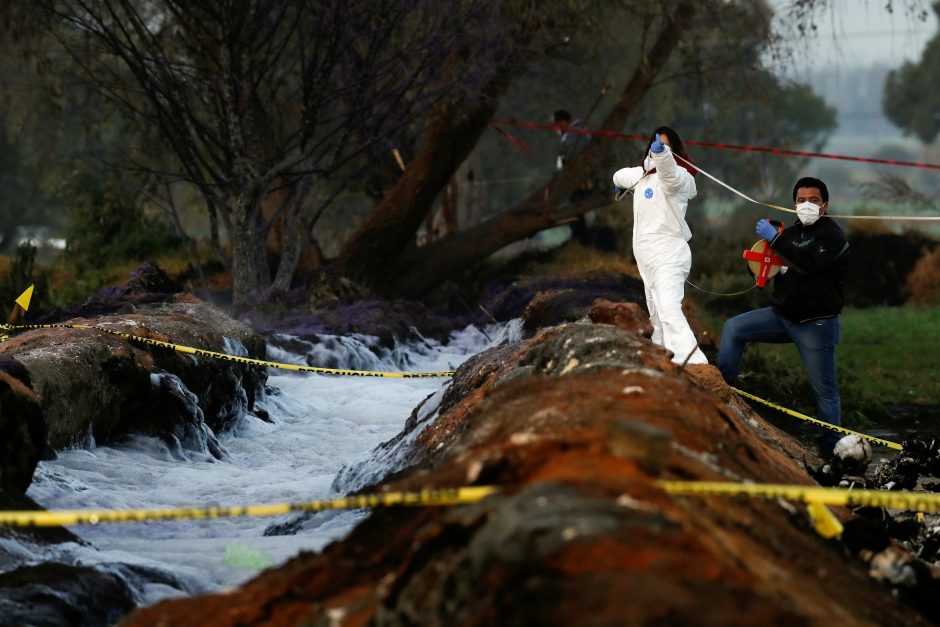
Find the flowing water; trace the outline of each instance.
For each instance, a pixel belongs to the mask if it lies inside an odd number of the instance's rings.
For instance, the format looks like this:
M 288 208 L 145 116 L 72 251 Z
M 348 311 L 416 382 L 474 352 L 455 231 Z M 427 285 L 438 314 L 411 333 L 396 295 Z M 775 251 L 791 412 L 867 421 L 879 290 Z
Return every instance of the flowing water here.
M 397 434 L 414 408 L 431 395 L 421 414 L 430 415 L 449 379 L 402 379 L 331 377 L 271 369 L 268 383 L 272 389 L 259 407 L 269 413 L 270 423 L 249 415 L 234 430 L 217 438 L 224 453 L 221 460 L 210 454 L 170 447 L 161 439 L 135 436 L 118 445 L 60 451 L 56 460 L 41 462 L 27 494 L 47 509 L 148 508 L 221 505 L 226 506 L 307 501 L 339 496 L 331 486 L 340 468 L 364 465 L 374 447 Z M 265 531 L 290 522 L 290 518 L 221 518 L 212 520 L 106 524 L 70 528 L 90 545 L 72 543 L 44 546 L 0 538 L 0 548 L 15 556 L 14 563 L 0 565 L 1 572 L 20 565 L 51 561 L 88 565 L 121 575 L 133 588 L 139 604 L 145 605 L 170 597 L 210 592 L 238 585 L 265 566 L 280 563 L 302 551 L 316 551 L 348 533 L 368 513 L 361 511 L 319 513 L 290 535 L 265 535 Z M 267 352 L 270 360 L 362 370 L 451 371 L 474 354 L 519 332 L 517 324 L 480 330 L 472 326 L 453 334 L 446 344 L 424 339 L 392 350 L 380 350 L 374 337 L 324 337 L 315 345 L 297 340 L 272 343 Z M 373 476 L 394 465 L 395 460 L 368 460 Z M 290 352 L 274 345 L 291 346 Z

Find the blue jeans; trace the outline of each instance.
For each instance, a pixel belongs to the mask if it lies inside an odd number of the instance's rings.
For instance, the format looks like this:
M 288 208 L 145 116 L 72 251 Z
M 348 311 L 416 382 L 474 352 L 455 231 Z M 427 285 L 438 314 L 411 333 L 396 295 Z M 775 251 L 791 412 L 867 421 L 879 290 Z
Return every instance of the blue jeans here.
M 839 316 L 799 324 L 791 322 L 768 307 L 744 313 L 734 317 L 724 323 L 717 366 L 726 382 L 732 386 L 737 378 L 745 346 L 752 342 L 781 343 L 792 343 L 796 346 L 810 383 L 815 393 L 818 419 L 841 427 L 841 402 L 836 377 L 835 348 L 840 339 L 841 328 Z M 840 436 L 837 432 L 826 429 L 819 433 L 819 444 L 822 452 L 829 453 Z

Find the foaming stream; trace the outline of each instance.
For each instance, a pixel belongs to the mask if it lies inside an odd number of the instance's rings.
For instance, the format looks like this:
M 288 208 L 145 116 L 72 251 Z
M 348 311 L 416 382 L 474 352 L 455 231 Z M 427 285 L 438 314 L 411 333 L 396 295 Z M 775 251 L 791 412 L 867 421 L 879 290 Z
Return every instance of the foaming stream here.
M 369 463 L 369 476 L 377 477 L 397 464 L 395 459 L 370 459 L 373 448 L 397 434 L 412 411 L 424 400 L 422 420 L 430 421 L 448 379 L 392 379 L 324 376 L 271 370 L 267 397 L 258 406 L 268 414 L 270 422 L 249 415 L 225 435 L 215 435 L 221 452 L 188 452 L 184 455 L 158 438 L 134 436 L 119 445 L 60 451 L 57 460 L 41 462 L 27 494 L 47 509 L 140 508 L 220 505 L 225 506 L 305 501 L 334 497 L 331 487 L 339 469 Z M 149 604 L 164 598 L 212 591 L 237 585 L 255 574 L 242 560 L 226 559 L 226 550 L 238 546 L 261 555 L 263 563 L 280 563 L 303 550 L 314 551 L 347 534 L 366 512 L 326 512 L 284 535 L 264 535 L 265 530 L 289 522 L 289 518 L 224 518 L 208 521 L 173 521 L 76 527 L 71 530 L 91 545 L 69 543 L 43 547 L 1 539 L 14 562 L 0 565 L 0 573 L 24 564 L 56 561 L 89 565 L 121 575 L 133 588 L 139 604 Z M 268 351 L 271 360 L 350 369 L 432 371 L 451 370 L 490 345 L 518 339 L 521 329 L 516 322 L 480 330 L 472 326 L 454 333 L 446 344 L 423 338 L 400 347 L 383 348 L 376 339 L 364 336 L 322 337 L 314 343 L 283 336 L 274 339 Z

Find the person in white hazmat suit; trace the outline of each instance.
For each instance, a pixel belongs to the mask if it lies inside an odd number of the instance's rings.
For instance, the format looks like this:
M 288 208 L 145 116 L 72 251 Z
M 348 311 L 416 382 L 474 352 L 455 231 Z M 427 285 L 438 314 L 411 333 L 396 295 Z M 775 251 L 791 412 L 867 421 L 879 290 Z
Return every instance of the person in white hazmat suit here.
M 685 217 L 689 200 L 696 196 L 695 171 L 677 133 L 669 127 L 658 127 L 647 146 L 643 166 L 623 168 L 614 173 L 613 180 L 619 199 L 626 192 L 633 192 L 633 250 L 644 285 L 647 304 L 653 329 L 652 341 L 671 350 L 674 363 L 706 364 L 706 360 L 681 309 L 685 283 L 691 268 L 691 253 L 688 243 L 691 233 Z

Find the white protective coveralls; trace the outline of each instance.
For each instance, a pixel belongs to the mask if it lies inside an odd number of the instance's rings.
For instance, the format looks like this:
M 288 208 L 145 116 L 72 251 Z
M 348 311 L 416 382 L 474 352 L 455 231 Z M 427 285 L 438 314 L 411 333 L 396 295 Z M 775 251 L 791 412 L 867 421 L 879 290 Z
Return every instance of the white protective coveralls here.
M 616 187 L 633 190 L 634 225 L 633 230 L 633 250 L 644 285 L 648 309 L 653 330 L 652 341 L 673 352 L 673 362 L 681 364 L 691 354 L 687 363 L 703 365 L 707 362 L 683 313 L 681 306 L 684 295 L 684 285 L 691 268 L 691 252 L 687 242 L 691 237 L 691 232 L 685 220 L 685 216 L 689 200 L 698 194 L 694 178 L 685 168 L 678 166 L 668 144 L 660 154 L 650 152 L 644 167 L 631 167 L 618 170 L 612 177 Z M 643 173 L 655 168 L 656 172 Z

